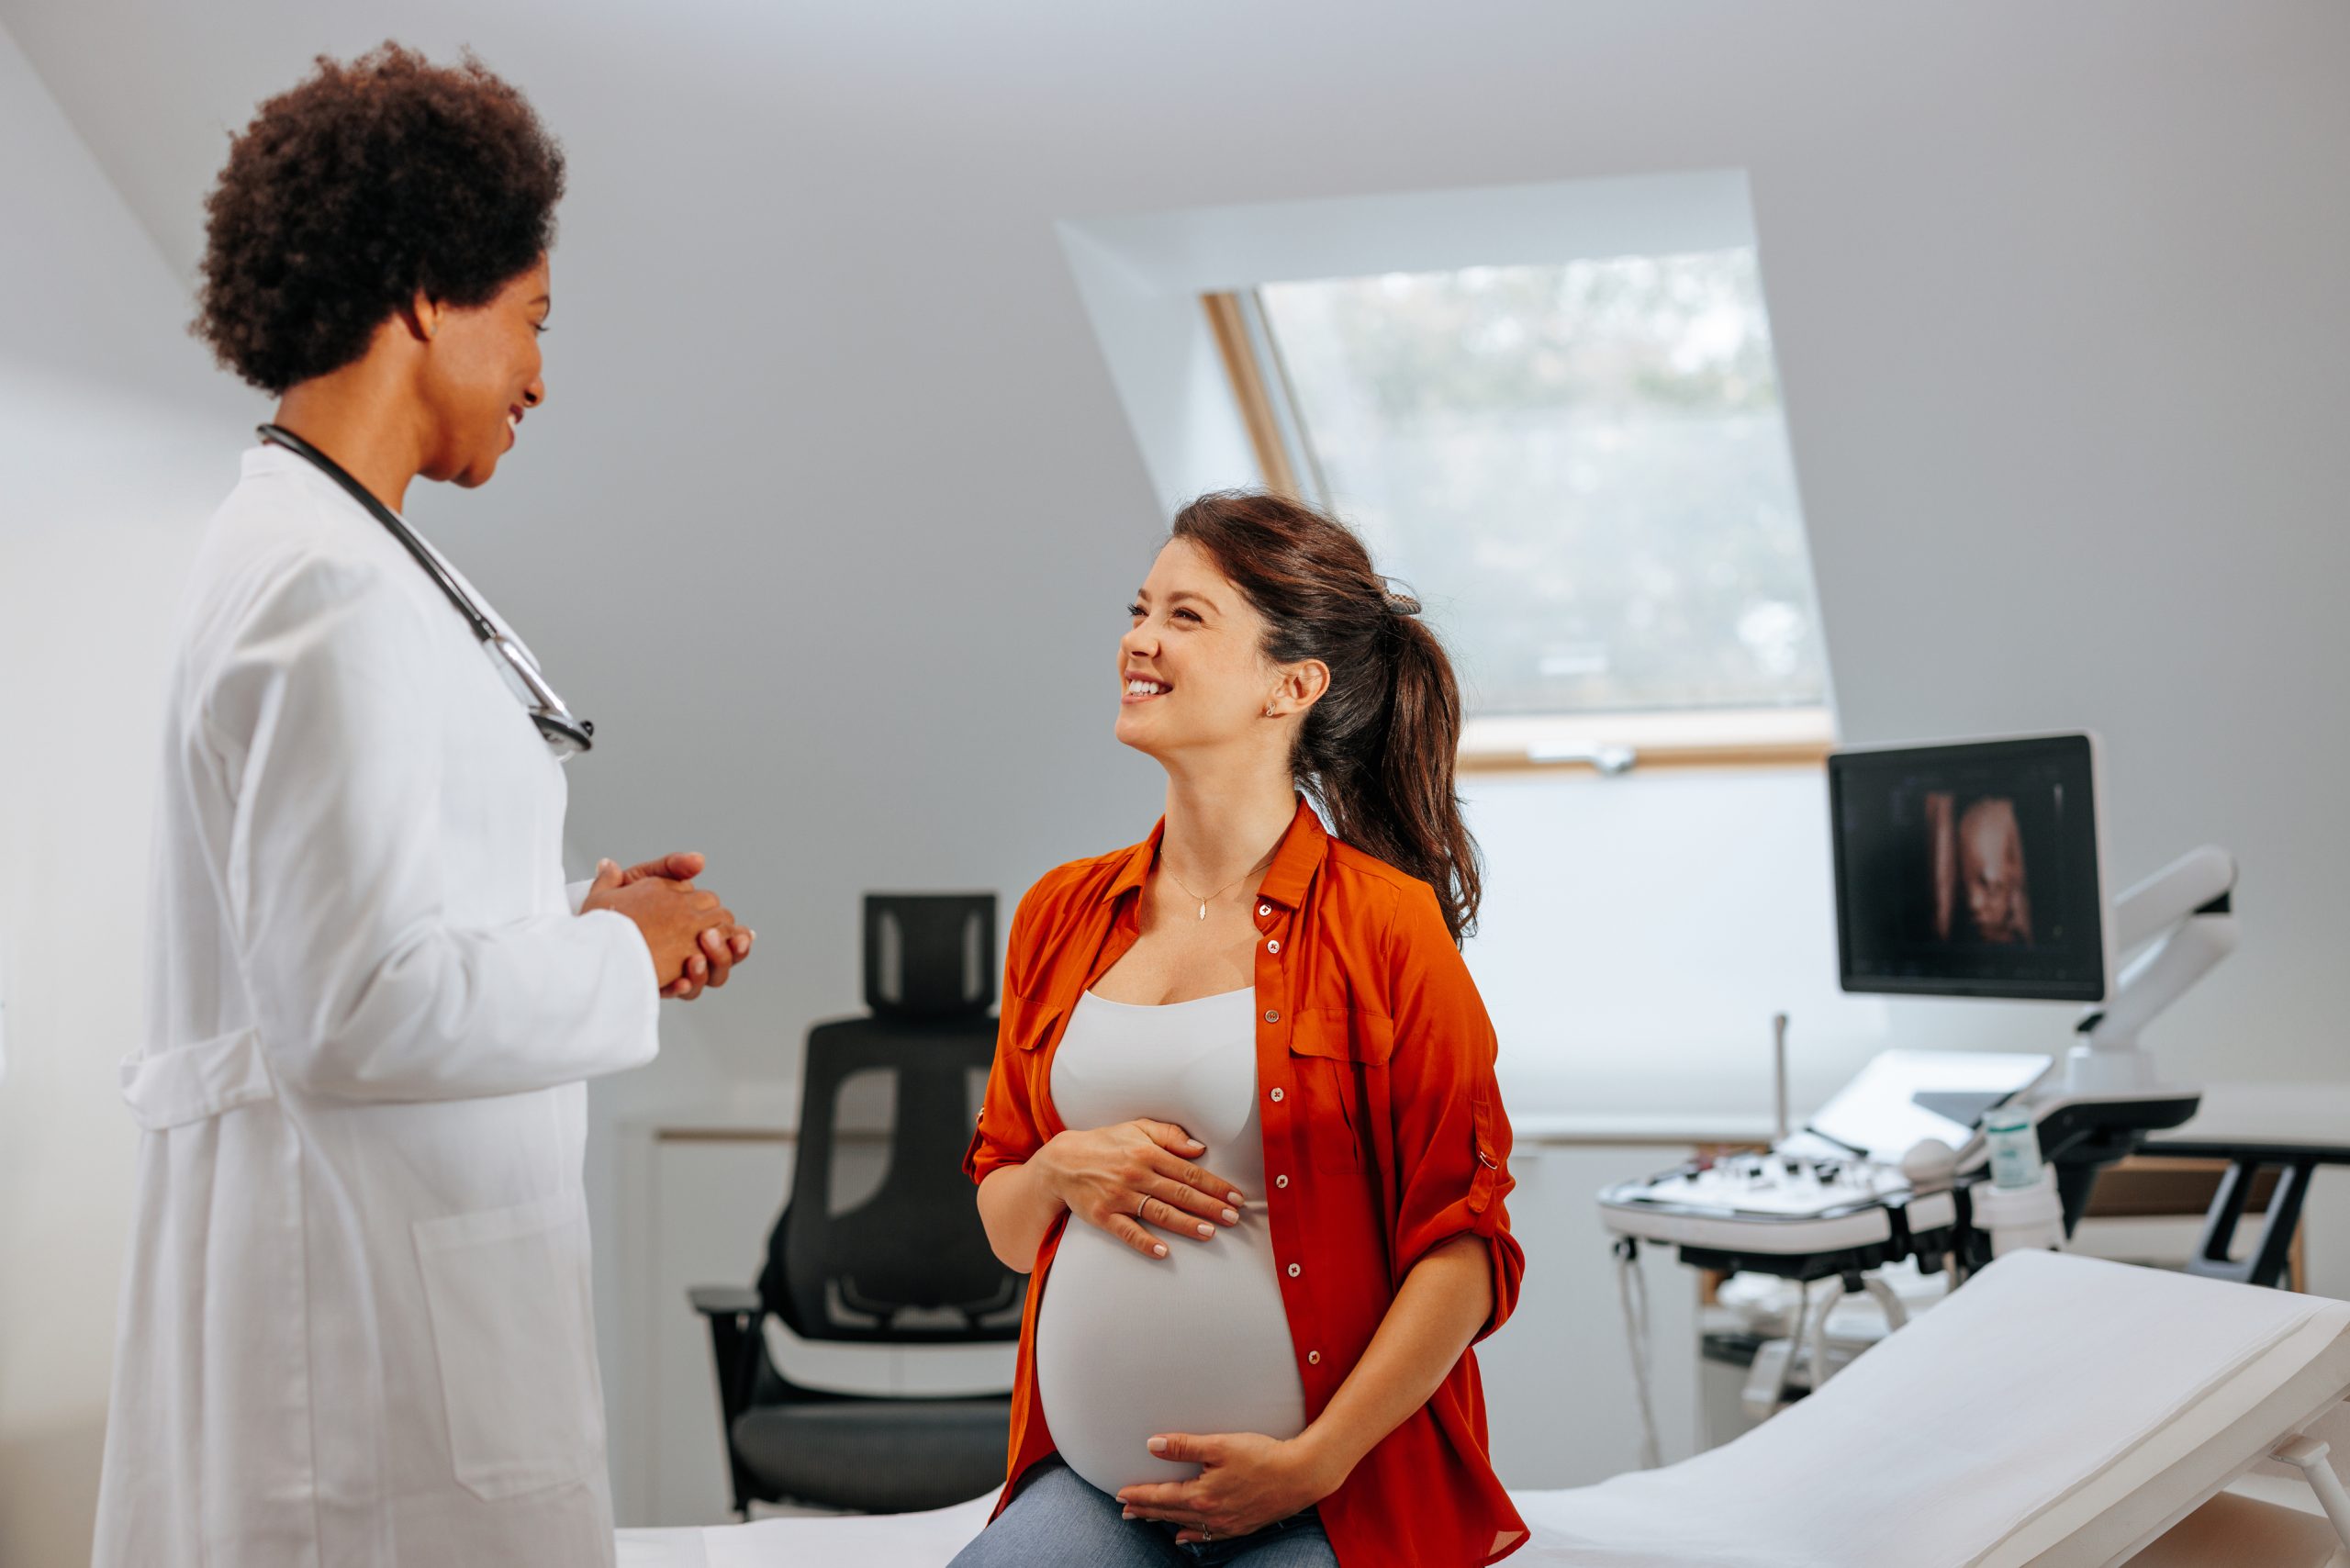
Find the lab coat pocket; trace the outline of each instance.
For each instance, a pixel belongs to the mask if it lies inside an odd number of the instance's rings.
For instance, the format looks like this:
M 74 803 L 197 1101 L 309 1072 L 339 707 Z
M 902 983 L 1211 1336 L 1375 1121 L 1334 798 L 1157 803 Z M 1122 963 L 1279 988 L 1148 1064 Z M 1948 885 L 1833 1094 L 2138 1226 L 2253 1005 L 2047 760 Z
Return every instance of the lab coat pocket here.
M 440 1372 L 455 1480 L 477 1496 L 492 1501 L 579 1481 L 601 1452 L 600 1391 L 591 1349 L 588 1230 L 582 1195 L 567 1193 L 520 1205 L 415 1222 L 413 1227 Z

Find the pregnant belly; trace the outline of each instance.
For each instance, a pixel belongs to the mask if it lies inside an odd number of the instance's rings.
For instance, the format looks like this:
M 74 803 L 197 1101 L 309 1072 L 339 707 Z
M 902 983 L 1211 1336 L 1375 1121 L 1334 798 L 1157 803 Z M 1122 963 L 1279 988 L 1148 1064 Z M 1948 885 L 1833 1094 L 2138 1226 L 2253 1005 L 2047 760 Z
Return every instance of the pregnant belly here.
M 1092 1226 L 1072 1220 L 1056 1254 L 1038 1311 L 1035 1371 L 1046 1419 L 1060 1455 L 1081 1478 L 1105 1493 L 1136 1484 L 1189 1479 L 1200 1466 L 1155 1459 L 1146 1446 L 1154 1434 L 1253 1432 L 1279 1439 L 1295 1437 L 1304 1427 L 1304 1396 L 1261 1209 L 1204 1244 L 1167 1236 L 1168 1259 L 1146 1258 Z

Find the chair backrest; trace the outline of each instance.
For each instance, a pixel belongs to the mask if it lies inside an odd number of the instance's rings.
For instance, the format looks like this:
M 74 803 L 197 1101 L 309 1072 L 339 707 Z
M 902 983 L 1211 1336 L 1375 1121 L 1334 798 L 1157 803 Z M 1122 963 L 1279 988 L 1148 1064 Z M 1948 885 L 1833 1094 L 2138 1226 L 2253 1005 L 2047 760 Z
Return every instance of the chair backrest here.
M 792 1196 L 773 1233 L 760 1290 L 766 1305 L 803 1338 L 895 1342 L 968 1342 L 1016 1338 L 1025 1278 L 1007 1269 L 992 1253 L 960 1161 L 970 1133 L 971 1081 L 988 1070 L 995 1044 L 995 1020 L 982 1016 L 923 1024 L 863 1018 L 820 1025 L 810 1032 Z M 870 1195 L 836 1214 L 834 1186 L 844 1149 L 887 1159 L 886 1170 Z M 886 1138 L 871 1127 L 840 1128 L 842 1103 L 854 1080 L 859 1102 L 889 1106 Z
M 808 1035 L 792 1195 L 772 1235 L 759 1288 L 765 1305 L 803 1339 L 912 1343 L 994 1341 L 1016 1338 L 1026 1279 L 1003 1266 L 990 1249 L 961 1159 L 971 1134 L 974 1084 L 983 1082 L 994 1052 L 997 1021 L 985 1011 L 992 997 L 993 903 L 991 895 L 868 897 L 867 913 L 868 994 L 878 996 L 875 951 L 897 926 L 894 1002 L 882 1016 L 820 1024 Z M 877 1185 L 853 1177 L 845 1185 L 870 1193 L 844 1205 L 834 1195 L 842 1166 L 885 1159 Z M 986 981 L 981 991 L 968 980 L 975 921 Z M 861 1114 L 848 1129 L 842 1126 L 844 1101 L 853 1099 Z

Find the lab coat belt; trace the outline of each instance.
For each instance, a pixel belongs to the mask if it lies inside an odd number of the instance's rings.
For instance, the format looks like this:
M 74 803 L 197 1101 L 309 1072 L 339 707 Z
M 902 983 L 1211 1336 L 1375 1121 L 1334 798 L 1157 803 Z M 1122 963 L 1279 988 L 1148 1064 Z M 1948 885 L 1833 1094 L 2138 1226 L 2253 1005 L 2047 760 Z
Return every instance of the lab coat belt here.
M 120 1065 L 121 1092 L 140 1126 L 151 1133 L 202 1121 L 246 1105 L 276 1098 L 276 1091 L 267 1070 L 256 1032 L 249 1027 L 157 1053 L 127 1057 Z

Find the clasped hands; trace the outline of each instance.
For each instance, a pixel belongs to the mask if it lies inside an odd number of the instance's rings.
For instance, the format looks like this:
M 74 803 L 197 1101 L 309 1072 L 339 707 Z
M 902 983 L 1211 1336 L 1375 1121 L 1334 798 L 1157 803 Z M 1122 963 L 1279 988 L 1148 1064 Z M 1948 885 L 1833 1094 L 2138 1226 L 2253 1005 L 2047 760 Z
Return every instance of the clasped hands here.
M 1197 1164 L 1206 1147 L 1172 1124 L 1140 1118 L 1102 1128 L 1063 1131 L 1046 1143 L 1035 1159 L 1051 1190 L 1074 1216 L 1106 1232 L 1147 1257 L 1164 1258 L 1168 1249 L 1148 1227 L 1155 1226 L 1202 1243 L 1238 1222 L 1246 1201 L 1237 1187 Z M 1282 1440 L 1254 1433 L 1199 1434 L 1167 1433 L 1149 1439 L 1151 1452 L 1161 1459 L 1203 1465 L 1202 1473 L 1184 1482 L 1135 1484 L 1118 1493 L 1125 1518 L 1151 1519 L 1178 1526 L 1178 1542 L 1241 1537 L 1297 1513 L 1335 1491 L 1344 1473 L 1333 1476 L 1306 1437 Z
M 636 924 L 651 954 L 663 997 L 691 1002 L 707 987 L 726 985 L 733 967 L 747 958 L 756 934 L 740 925 L 717 895 L 694 886 L 707 861 L 699 853 L 675 853 L 623 869 L 609 859 L 599 862 L 597 876 L 581 904 L 581 913 L 605 908 L 625 915 Z

